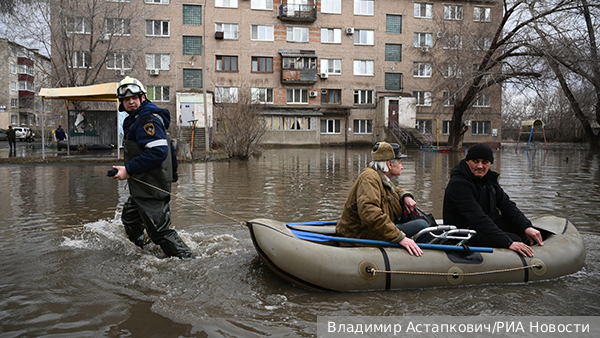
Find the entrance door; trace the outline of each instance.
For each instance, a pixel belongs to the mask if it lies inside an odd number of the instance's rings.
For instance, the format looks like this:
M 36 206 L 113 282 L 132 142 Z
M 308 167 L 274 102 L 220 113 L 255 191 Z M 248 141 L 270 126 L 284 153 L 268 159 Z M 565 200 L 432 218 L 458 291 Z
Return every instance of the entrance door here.
M 388 111 L 388 122 L 390 126 L 397 126 L 398 124 L 399 118 L 398 120 L 399 114 L 399 101 L 397 100 L 389 100 Z

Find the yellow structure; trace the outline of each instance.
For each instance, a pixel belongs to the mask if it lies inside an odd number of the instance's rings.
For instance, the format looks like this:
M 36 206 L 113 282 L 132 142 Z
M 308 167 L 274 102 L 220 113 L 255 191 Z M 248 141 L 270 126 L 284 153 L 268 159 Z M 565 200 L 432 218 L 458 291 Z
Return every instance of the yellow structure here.
M 528 142 L 526 150 L 528 152 L 531 142 L 533 141 L 534 148 L 536 151 L 535 138 L 534 134 L 542 134 L 545 144 L 546 152 L 548 152 L 547 144 L 546 139 L 544 125 L 543 121 L 537 119 L 532 120 L 525 120 L 521 122 L 520 130 L 517 141 L 516 152 L 518 149 L 519 142 L 522 134 L 528 134 L 529 136 Z

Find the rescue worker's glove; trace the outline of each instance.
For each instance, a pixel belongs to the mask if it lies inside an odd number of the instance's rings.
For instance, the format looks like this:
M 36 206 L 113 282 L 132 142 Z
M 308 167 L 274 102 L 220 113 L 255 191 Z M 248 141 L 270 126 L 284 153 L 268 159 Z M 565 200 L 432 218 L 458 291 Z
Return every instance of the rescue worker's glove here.
M 107 175 L 109 177 L 113 177 L 118 173 L 118 169 L 113 168 L 108 170 Z
M 173 172 L 172 175 L 172 182 L 177 182 L 178 180 L 178 176 L 177 172 Z

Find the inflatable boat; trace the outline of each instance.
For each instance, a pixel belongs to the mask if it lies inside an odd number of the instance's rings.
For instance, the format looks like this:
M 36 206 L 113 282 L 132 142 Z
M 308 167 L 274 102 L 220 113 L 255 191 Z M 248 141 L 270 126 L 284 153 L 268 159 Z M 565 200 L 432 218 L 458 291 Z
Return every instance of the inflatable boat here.
M 544 216 L 531 219 L 534 226 L 545 234 L 544 246 L 532 245 L 534 257 L 524 257 L 509 249 L 489 248 L 471 248 L 465 245 L 431 244 L 419 244 L 424 252 L 421 257 L 412 256 L 402 247 L 394 243 L 335 237 L 335 222 L 286 223 L 269 219 L 254 219 L 247 223 L 256 250 L 268 267 L 281 277 L 300 287 L 326 291 L 359 291 L 441 287 L 493 283 L 523 283 L 556 278 L 577 272 L 582 268 L 586 254 L 582 238 L 573 224 L 565 219 L 552 216 Z M 340 242 L 358 243 L 363 246 L 339 246 Z

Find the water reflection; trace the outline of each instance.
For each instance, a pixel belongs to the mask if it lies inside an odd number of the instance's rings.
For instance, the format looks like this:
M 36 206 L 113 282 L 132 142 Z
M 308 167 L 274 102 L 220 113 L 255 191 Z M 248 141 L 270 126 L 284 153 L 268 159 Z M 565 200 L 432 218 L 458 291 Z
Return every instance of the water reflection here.
M 186 337 L 227 336 L 314 336 L 316 317 L 324 315 L 470 315 L 477 313 L 488 315 L 600 315 L 600 299 L 598 295 L 600 251 L 597 207 L 600 203 L 600 183 L 599 156 L 575 147 L 552 149 L 548 154 L 515 152 L 513 145 L 495 151 L 494 170 L 501 174 L 500 183 L 527 216 L 554 215 L 569 218 L 582 232 L 588 252 L 585 269 L 577 274 L 552 281 L 520 285 L 489 285 L 460 288 L 341 294 L 312 292 L 297 288 L 278 278 L 260 261 L 244 227 L 235 222 L 264 217 L 285 220 L 334 220 L 338 218 L 353 181 L 370 160 L 370 149 L 325 148 L 321 149 L 277 149 L 266 151 L 260 158 L 246 161 L 182 164 L 172 192 L 186 200 L 173 198 L 171 205 L 173 225 L 199 258 L 193 261 L 164 259 L 159 248 L 151 245 L 140 251 L 127 240 L 117 213 L 127 197 L 126 184 L 105 178 L 108 165 L 5 165 L 0 167 L 0 251 L 1 330 L 8 336 L 117 336 L 121 335 L 150 336 L 170 324 L 170 335 Z M 421 207 L 440 218 L 444 191 L 451 169 L 465 156 L 459 152 L 448 154 L 411 150 L 403 161 L 405 170 L 395 179 L 400 186 L 413 192 Z M 523 298 L 531 300 L 526 307 L 521 306 Z M 223 217 L 208 210 L 215 210 L 228 216 Z

